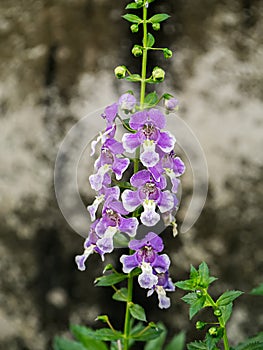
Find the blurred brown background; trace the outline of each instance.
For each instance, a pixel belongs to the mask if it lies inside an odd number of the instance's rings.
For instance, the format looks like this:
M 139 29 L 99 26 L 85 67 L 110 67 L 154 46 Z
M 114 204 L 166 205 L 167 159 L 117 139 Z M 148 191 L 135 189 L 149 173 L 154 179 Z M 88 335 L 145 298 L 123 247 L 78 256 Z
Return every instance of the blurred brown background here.
M 99 326 L 94 320 L 98 314 L 109 313 L 116 326 L 120 325 L 121 305 L 111 301 L 111 290 L 93 287 L 94 278 L 102 273 L 102 265 L 96 255 L 90 258 L 86 274 L 78 272 L 74 263 L 74 256 L 82 251 L 83 239 L 69 228 L 57 207 L 53 186 L 53 169 L 58 146 L 72 125 L 91 111 L 111 103 L 127 89 L 127 85 L 114 79 L 112 72 L 115 65 L 126 64 L 133 70 L 137 70 L 139 61 L 131 57 L 129 52 L 133 40 L 138 44 L 139 36 L 130 35 L 128 23 L 121 19 L 127 1 L 107 0 L 0 0 L 0 123 L 1 127 L 0 150 L 0 240 L 0 350 L 50 350 L 53 335 L 66 332 L 69 322 Z M 156 35 L 159 46 L 170 46 L 177 54 L 168 62 L 158 55 L 151 56 L 150 67 L 156 63 L 168 69 L 166 84 L 157 90 L 167 89 L 180 99 L 180 116 L 189 124 L 204 148 L 210 173 L 210 187 L 205 209 L 194 228 L 173 240 L 169 232 L 166 239 L 172 259 L 172 274 L 175 280 L 186 278 L 190 263 L 197 265 L 204 259 L 210 266 L 212 274 L 220 278 L 214 288 L 215 296 L 227 289 L 240 289 L 248 292 L 262 281 L 263 256 L 262 252 L 263 168 L 262 146 L 263 72 L 263 3 L 258 0 L 157 0 L 152 11 L 168 12 L 172 16 Z M 238 303 L 228 328 L 232 345 L 263 328 L 262 298 L 244 295 Z M 187 308 L 180 299 L 181 292 L 174 293 L 172 309 L 159 312 L 155 298 L 146 300 L 144 291 L 136 290 L 136 300 L 147 305 L 149 320 L 163 319 L 171 335 L 185 328 L 189 340 L 193 339 L 194 323 L 187 320 Z M 81 191 L 86 201 L 90 203 L 88 181 Z M 183 196 L 188 197 L 192 189 L 185 186 Z

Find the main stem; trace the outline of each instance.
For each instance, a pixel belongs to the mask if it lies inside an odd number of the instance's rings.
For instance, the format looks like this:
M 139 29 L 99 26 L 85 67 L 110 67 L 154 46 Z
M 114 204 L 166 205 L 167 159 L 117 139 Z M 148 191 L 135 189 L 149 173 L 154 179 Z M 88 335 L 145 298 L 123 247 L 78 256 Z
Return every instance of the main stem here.
M 143 109 L 145 96 L 146 86 L 147 61 L 147 8 L 144 3 L 143 10 L 143 54 L 142 59 L 141 80 L 140 103 L 140 108 Z M 130 307 L 132 304 L 133 280 L 133 276 L 131 272 L 128 275 L 128 293 L 126 305 L 125 321 L 124 328 L 124 350 L 128 350 L 129 348 L 130 320 L 131 322 L 130 315 Z M 139 147 L 136 151 L 134 162 L 134 175 L 139 169 L 139 160 L 140 150 Z M 132 251 L 129 252 L 132 254 Z

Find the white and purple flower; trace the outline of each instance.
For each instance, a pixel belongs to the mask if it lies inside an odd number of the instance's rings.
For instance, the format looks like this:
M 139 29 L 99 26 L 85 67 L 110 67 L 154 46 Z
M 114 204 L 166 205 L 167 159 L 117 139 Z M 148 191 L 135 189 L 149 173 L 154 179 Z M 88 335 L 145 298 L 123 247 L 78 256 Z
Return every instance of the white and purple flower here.
M 131 128 L 137 131 L 137 132 L 133 134 L 129 133 L 124 134 L 122 139 L 124 148 L 127 152 L 132 153 L 140 146 L 143 145 L 143 151 L 140 156 L 140 160 L 145 167 L 152 167 L 158 163 L 159 159 L 159 154 L 155 151 L 159 149 L 166 153 L 172 152 L 176 141 L 173 135 L 169 132 L 165 131 L 161 131 L 165 126 L 166 122 L 165 117 L 158 109 L 151 109 L 137 112 L 132 115 L 129 123 Z
M 168 190 L 164 191 L 163 190 L 166 186 L 166 178 L 161 175 L 158 182 L 154 179 L 150 171 L 146 170 L 141 170 L 135 174 L 131 177 L 130 182 L 133 187 L 138 189 L 134 191 L 126 189 L 122 194 L 122 199 L 124 207 L 127 211 L 132 212 L 138 207 L 142 205 L 144 209 L 140 217 L 142 223 L 146 226 L 155 226 L 160 219 L 160 215 L 156 211 L 157 205 L 161 213 L 164 213 L 173 210 L 176 206 L 178 202 L 177 197 Z
M 123 272 L 127 273 L 131 272 L 134 268 L 139 267 L 142 271 L 138 278 L 139 285 L 143 288 L 151 289 L 158 284 L 158 277 L 155 273 L 165 273 L 169 269 L 170 263 L 170 259 L 166 254 L 158 255 L 164 248 L 162 240 L 159 236 L 152 232 L 149 232 L 144 239 L 140 240 L 134 240 L 130 241 L 129 246 L 130 249 L 135 250 L 135 253 L 131 255 L 122 255 L 120 260 L 123 265 Z
M 151 296 L 154 292 L 154 290 L 157 294 L 159 302 L 159 305 L 158 305 L 161 309 L 165 309 L 170 307 L 171 303 L 170 298 L 166 296 L 166 292 L 169 291 L 174 291 L 175 287 L 169 275 L 168 271 L 167 271 L 163 273 L 157 273 L 157 277 L 158 281 L 156 285 L 154 286 L 148 291 L 147 296 Z

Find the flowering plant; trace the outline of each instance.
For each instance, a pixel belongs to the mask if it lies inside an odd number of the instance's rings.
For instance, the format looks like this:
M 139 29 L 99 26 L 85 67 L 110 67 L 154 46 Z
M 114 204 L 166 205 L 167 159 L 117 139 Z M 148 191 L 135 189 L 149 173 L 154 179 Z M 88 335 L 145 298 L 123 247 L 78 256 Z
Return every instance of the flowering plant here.
M 112 287 L 114 291 L 113 299 L 127 304 L 123 330 L 116 330 L 107 315 L 101 315 L 96 318 L 109 326 L 96 330 L 75 325 L 70 328 L 78 342 L 56 337 L 54 344 L 54 350 L 74 350 L 95 349 L 127 350 L 132 348 L 136 342 L 146 342 L 145 350 L 163 349 L 166 334 L 164 325 L 147 321 L 143 306 L 133 303 L 133 286 L 135 277 L 140 287 L 145 289 L 148 297 L 157 294 L 159 308 L 166 309 L 170 307 L 169 293 L 174 292 L 176 286 L 190 292 L 182 298 L 190 307 L 190 319 L 203 308 L 211 307 L 216 320 L 208 330 L 204 340 L 193 342 L 187 345 L 188 350 L 201 349 L 216 350 L 222 339 L 225 350 L 230 350 L 226 328 L 226 324 L 231 314 L 233 301 L 243 293 L 239 291 L 226 291 L 215 301 L 208 292 L 209 285 L 217 279 L 210 276 L 208 266 L 203 261 L 197 269 L 191 267 L 189 280 L 174 283 L 169 275 L 170 259 L 164 252 L 164 244 L 156 227 L 161 222 L 165 225 L 171 225 L 177 235 L 175 214 L 179 205 L 178 192 L 180 185 L 180 178 L 186 168 L 181 158 L 175 154 L 176 137 L 165 129 L 167 114 L 178 109 L 178 100 L 170 94 L 164 94 L 159 98 L 156 92 L 146 93 L 146 84 L 158 84 L 165 79 L 165 71 L 158 66 L 153 69 L 151 75 L 147 78 L 147 57 L 151 50 L 160 50 L 166 59 L 172 57 L 172 51 L 167 48 L 154 48 L 155 38 L 148 30 L 149 25 L 154 30 L 159 30 L 162 22 L 170 17 L 163 13 L 147 17 L 149 5 L 155 0 L 134 0 L 125 9 L 142 10 L 142 17 L 128 13 L 122 17 L 132 23 L 130 29 L 135 34 L 142 26 L 143 36 L 142 45 L 136 45 L 131 49 L 134 57 L 142 57 L 142 65 L 141 74 L 132 74 L 125 65 L 115 67 L 115 74 L 117 78 L 140 84 L 140 98 L 138 102 L 132 91 L 125 92 L 118 101 L 106 107 L 101 117 L 105 120 L 105 128 L 91 145 L 92 157 L 99 149 L 99 155 L 94 164 L 94 173 L 89 178 L 91 188 L 97 192 L 95 199 L 88 209 L 92 223 L 85 241 L 83 254 L 76 256 L 76 263 L 80 271 L 84 271 L 90 254 L 97 253 L 104 262 L 104 256 L 113 252 L 115 246 L 129 248 L 129 253 L 121 255 L 122 272 L 118 272 L 110 263 L 105 267 L 103 275 L 95 280 L 97 286 Z M 185 347 L 185 335 L 181 333 L 173 338 L 164 350 L 174 349 L 181 350 Z M 249 344 L 257 344 L 252 348 L 259 350 L 263 343 L 262 335 L 252 339 Z M 202 329 L 212 323 L 197 321 L 196 329 Z M 118 139 L 119 126 L 125 133 Z M 165 113 L 157 106 L 163 102 Z M 240 345 L 236 350 L 249 349 Z

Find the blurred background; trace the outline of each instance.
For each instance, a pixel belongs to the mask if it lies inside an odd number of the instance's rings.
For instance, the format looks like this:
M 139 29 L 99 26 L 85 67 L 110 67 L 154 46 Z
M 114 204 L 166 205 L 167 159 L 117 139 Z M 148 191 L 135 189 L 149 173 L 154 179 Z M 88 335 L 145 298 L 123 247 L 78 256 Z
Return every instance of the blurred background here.
M 106 288 L 94 288 L 93 280 L 103 272 L 99 257 L 94 255 L 89 259 L 87 273 L 77 272 L 73 257 L 82 251 L 83 238 L 71 230 L 58 209 L 53 189 L 53 170 L 58 147 L 72 125 L 90 112 L 114 102 L 127 88 L 127 84 L 116 80 L 113 74 L 113 67 L 125 63 L 133 72 L 139 68 L 139 60 L 131 57 L 130 48 L 141 40 L 139 35 L 131 35 L 128 22 L 120 18 L 128 1 L 110 0 L 0 0 L 0 125 L 1 129 L 0 150 L 0 349 L 17 350 L 50 350 L 54 334 L 67 334 L 68 323 L 79 323 L 99 327 L 95 321 L 96 315 L 108 313 L 118 328 L 124 307 L 111 299 L 111 291 Z M 149 68 L 157 64 L 167 69 L 167 80 L 158 90 L 173 93 L 180 101 L 180 116 L 192 129 L 203 147 L 209 167 L 209 191 L 206 205 L 198 222 L 190 231 L 173 239 L 170 230 L 165 238 L 172 261 L 171 273 L 175 281 L 186 278 L 191 264 L 197 265 L 204 260 L 209 264 L 212 274 L 220 278 L 212 289 L 215 296 L 227 289 L 238 289 L 248 292 L 262 281 L 263 261 L 262 247 L 263 173 L 263 114 L 263 20 L 263 3 L 258 0 L 156 0 L 151 12 L 167 12 L 172 16 L 156 35 L 158 45 L 171 48 L 176 54 L 167 62 L 159 55 L 152 55 Z M 263 328 L 263 298 L 246 295 L 238 301 L 229 326 L 229 335 L 233 345 Z M 146 304 L 149 320 L 157 321 L 161 318 L 169 329 L 169 337 L 183 329 L 187 330 L 187 340 L 193 340 L 195 318 L 192 323 L 188 321 L 187 308 L 180 299 L 182 293 L 178 291 L 172 295 L 173 302 L 170 311 L 159 311 L 155 297 L 146 300 L 144 292 L 136 288 L 136 301 Z M 191 186 L 183 181 L 183 203 L 178 215 L 178 222 L 183 218 L 185 200 L 191 195 Z M 85 203 L 90 203 L 88 177 L 81 190 Z M 114 262 L 114 257 L 109 257 L 105 262 Z M 120 251 L 114 255 L 117 261 Z

